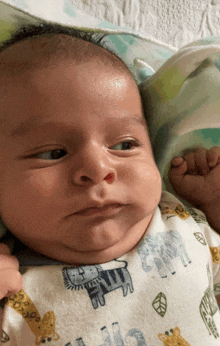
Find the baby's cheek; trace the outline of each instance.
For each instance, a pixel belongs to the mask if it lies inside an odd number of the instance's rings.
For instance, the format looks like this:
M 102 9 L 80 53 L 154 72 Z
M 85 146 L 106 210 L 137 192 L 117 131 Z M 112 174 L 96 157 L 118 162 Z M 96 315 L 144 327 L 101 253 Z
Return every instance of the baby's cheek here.
M 55 195 L 60 192 L 59 191 L 64 180 L 64 179 L 60 177 L 59 171 L 56 170 L 51 168 L 47 168 L 49 169 L 35 170 L 34 172 L 30 173 L 27 181 L 29 186 L 30 191 L 35 195 L 39 195 L 47 198 Z
M 153 161 L 152 163 L 146 164 L 141 164 L 137 165 L 138 174 L 140 178 L 140 180 L 144 183 L 142 184 L 152 185 L 150 184 L 154 185 L 151 187 L 161 186 L 161 177 L 159 172 L 158 169 L 154 163 Z
M 140 167 L 139 173 L 140 181 L 140 192 L 143 196 L 143 198 L 147 198 L 150 205 L 154 206 L 154 204 L 158 204 L 161 196 L 162 182 L 160 174 L 156 166 L 157 165 L 152 164 L 144 167 Z
M 161 193 L 161 186 L 162 186 L 160 174 L 154 162 L 147 164 L 144 162 L 136 162 L 129 171 L 127 171 L 128 176 L 130 173 L 129 180 L 131 189 L 136 195 L 140 199 L 142 199 L 145 204 L 147 199 L 148 206 L 158 204 L 160 199 Z

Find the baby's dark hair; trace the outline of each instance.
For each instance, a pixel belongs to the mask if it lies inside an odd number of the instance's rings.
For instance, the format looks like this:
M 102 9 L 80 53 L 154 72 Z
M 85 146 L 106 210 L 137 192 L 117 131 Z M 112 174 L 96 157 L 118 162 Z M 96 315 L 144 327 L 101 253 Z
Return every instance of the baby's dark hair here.
M 104 41 L 102 42 L 107 34 L 103 33 L 89 32 L 78 29 L 72 27 L 68 27 L 57 24 L 46 23 L 41 21 L 39 24 L 32 24 L 23 26 L 13 33 L 11 35 L 7 40 L 3 41 L 0 45 L 0 53 L 6 49 L 16 43 L 38 35 L 49 34 L 63 34 L 71 36 L 85 41 L 90 42 L 106 49 Z M 113 51 L 112 53 L 116 55 Z
M 92 32 L 65 26 L 59 24 L 53 23 L 39 22 L 39 24 L 32 24 L 23 26 L 13 33 L 11 35 L 8 39 L 0 43 L 0 53 L 4 51 L 8 48 L 21 41 L 23 41 L 36 36 L 39 36 L 51 34 L 58 35 L 62 34 L 88 42 L 100 47 L 109 52 L 108 57 L 107 55 L 103 56 L 103 63 L 111 61 L 114 67 L 118 68 L 127 72 L 131 77 L 136 82 L 135 78 L 124 61 L 107 45 L 105 39 L 108 34 L 94 31 Z

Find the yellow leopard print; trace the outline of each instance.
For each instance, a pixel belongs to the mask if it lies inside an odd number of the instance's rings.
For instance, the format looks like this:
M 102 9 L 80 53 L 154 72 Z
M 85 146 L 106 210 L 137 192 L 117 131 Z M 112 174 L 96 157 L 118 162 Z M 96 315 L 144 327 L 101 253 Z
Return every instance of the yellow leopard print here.
M 22 316 L 26 321 L 32 333 L 36 336 L 35 345 L 39 345 L 43 342 L 53 340 L 59 340 L 59 335 L 55 331 L 55 314 L 51 311 L 46 312 L 42 319 L 37 309 L 33 303 L 30 298 L 23 289 L 16 294 L 10 296 L 7 300 L 6 305 L 12 308 Z
M 161 214 L 172 214 L 177 216 L 184 220 L 190 217 L 190 214 L 184 209 L 182 205 L 178 204 L 175 209 L 176 210 L 173 210 L 168 207 L 161 208 Z
M 212 256 L 212 260 L 213 262 L 219 264 L 220 266 L 220 246 L 216 247 L 210 247 L 210 251 Z

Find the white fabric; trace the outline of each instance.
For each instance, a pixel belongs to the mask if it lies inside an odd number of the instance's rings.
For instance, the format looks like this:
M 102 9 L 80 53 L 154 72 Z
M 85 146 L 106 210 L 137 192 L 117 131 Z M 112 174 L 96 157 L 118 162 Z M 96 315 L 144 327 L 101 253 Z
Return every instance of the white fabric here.
M 217 295 L 220 293 L 220 237 L 208 225 L 203 213 L 196 209 L 185 210 L 179 201 L 169 193 L 164 192 L 149 229 L 138 247 L 116 260 L 98 265 L 76 267 L 67 265 L 28 267 L 23 277 L 24 282 L 23 291 L 9 299 L 4 312 L 2 339 L 1 345 L 14 346 L 32 346 L 46 343 L 52 346 L 120 346 L 124 345 L 159 346 L 165 345 L 220 346 L 220 314 L 213 290 L 213 284 Z
M 215 36 L 219 35 L 220 29 L 220 0 L 214 0 L 149 0 L 68 0 L 75 6 L 89 15 L 111 23 L 114 25 L 129 28 L 143 34 L 175 47 L 179 48 L 193 41 L 206 37 Z M 66 0 L 4 0 L 6 3 L 26 9 L 28 8 L 27 3 L 35 14 L 40 17 L 45 16 L 49 19 L 61 21 L 59 13 L 62 13 L 63 5 Z
M 109 21 L 115 25 L 131 28 L 175 47 L 179 48 L 193 41 L 206 37 L 219 35 L 220 29 L 220 0 L 129 0 L 69 0 L 75 5 L 87 13 L 100 19 Z M 42 0 L 42 4 L 46 3 Z

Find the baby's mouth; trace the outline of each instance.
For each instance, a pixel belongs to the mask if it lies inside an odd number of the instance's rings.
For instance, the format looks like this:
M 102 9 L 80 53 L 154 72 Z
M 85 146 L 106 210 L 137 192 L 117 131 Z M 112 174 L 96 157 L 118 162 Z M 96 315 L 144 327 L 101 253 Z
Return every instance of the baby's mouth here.
M 108 204 L 101 207 L 93 207 L 87 208 L 75 213 L 75 215 L 84 216 L 98 215 L 103 216 L 109 216 L 114 215 L 120 211 L 123 206 L 122 204 L 116 203 L 111 203 L 113 204 Z

